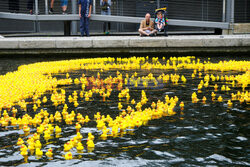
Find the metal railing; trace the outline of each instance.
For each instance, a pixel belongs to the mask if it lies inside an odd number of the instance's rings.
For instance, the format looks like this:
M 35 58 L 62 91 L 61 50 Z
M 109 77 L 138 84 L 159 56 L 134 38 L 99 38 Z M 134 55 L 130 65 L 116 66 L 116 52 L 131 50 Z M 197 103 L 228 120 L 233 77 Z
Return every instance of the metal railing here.
M 187 1 L 185 0 L 170 0 L 166 1 L 162 0 L 136 0 L 138 1 L 130 0 L 125 1 L 121 0 L 112 0 L 112 5 L 111 10 L 112 16 L 107 16 L 103 17 L 99 15 L 100 13 L 100 4 L 99 0 L 93 0 L 93 13 L 98 15 L 93 15 L 92 20 L 101 21 L 121 22 L 132 23 L 136 23 L 148 12 L 154 15 L 154 9 L 160 7 L 168 6 L 169 25 L 178 26 L 185 26 L 218 28 L 225 29 L 229 28 L 229 24 L 235 22 L 234 15 L 234 0 L 202 0 L 198 3 L 194 4 L 192 0 Z M 69 0 L 69 5 L 68 11 L 70 14 L 62 16 L 58 14 L 60 14 L 60 0 L 55 0 L 54 8 L 56 9 L 54 15 L 49 15 L 48 10 L 50 6 L 50 0 L 34 0 L 34 15 L 27 15 L 28 12 L 26 8 L 27 2 L 26 0 L 19 0 L 19 9 L 18 14 L 9 13 L 7 1 L 5 0 L 0 0 L 0 4 L 4 4 L 0 8 L 0 18 L 22 20 L 30 20 L 35 22 L 35 25 L 39 27 L 39 21 L 52 21 L 59 20 L 68 21 L 68 20 L 72 21 L 72 29 L 76 31 L 76 21 L 79 20 L 77 13 L 78 13 L 77 0 Z M 26 13 L 25 16 L 19 13 Z M 120 16 L 117 18 L 114 16 Z M 0 28 L 1 31 L 1 25 Z

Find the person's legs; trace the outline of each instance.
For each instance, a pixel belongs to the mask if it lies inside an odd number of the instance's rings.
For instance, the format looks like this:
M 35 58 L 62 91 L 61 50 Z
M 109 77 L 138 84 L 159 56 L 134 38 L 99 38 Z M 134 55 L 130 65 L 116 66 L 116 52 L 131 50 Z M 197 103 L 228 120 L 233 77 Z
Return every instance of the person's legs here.
M 54 10 L 53 12 L 54 0 L 51 0 L 49 12 L 49 14 L 53 14 Z
M 54 0 L 51 0 L 50 7 L 52 10 L 54 5 Z
M 33 11 L 33 8 L 34 0 L 28 0 L 27 7 L 27 8 L 29 11 L 31 15 Z
M 157 30 L 153 29 L 155 30 L 153 30 L 149 33 L 149 37 L 150 35 L 152 37 L 157 35 Z
M 111 27 L 111 23 L 109 21 L 108 23 L 108 32 L 110 32 Z
M 141 29 L 140 29 L 138 30 L 141 36 L 148 36 L 150 35 Z
M 67 10 L 68 0 L 61 0 L 61 5 L 63 14 L 65 14 L 66 10 Z
M 157 34 L 157 30 L 153 29 L 155 30 L 152 30 L 149 34 L 149 35 L 154 34 L 156 35 Z
M 106 30 L 106 22 L 104 22 L 103 25 L 103 31 L 105 34 Z
M 84 28 L 84 18 L 83 15 L 80 19 L 80 28 L 81 36 L 85 35 L 84 34 L 85 29 Z
M 88 37 L 89 35 L 89 18 L 87 17 L 86 16 L 84 21 L 85 23 L 85 32 Z

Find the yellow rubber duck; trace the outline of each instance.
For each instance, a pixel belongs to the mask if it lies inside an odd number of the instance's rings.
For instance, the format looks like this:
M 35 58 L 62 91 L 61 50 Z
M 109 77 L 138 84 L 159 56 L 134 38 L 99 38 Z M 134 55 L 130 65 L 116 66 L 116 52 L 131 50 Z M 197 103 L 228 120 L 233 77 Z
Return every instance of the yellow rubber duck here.
M 22 144 L 20 148 L 21 153 L 23 151 L 27 151 L 28 149 L 26 145 Z
M 204 96 L 203 95 L 202 102 L 205 103 L 206 103 L 207 98 Z
M 37 155 L 35 156 L 39 156 L 39 157 L 43 155 L 43 151 L 40 150 L 40 148 L 36 148 L 35 154 Z
M 24 133 L 29 133 L 30 131 L 29 125 L 28 127 L 26 124 L 23 126 L 23 129 Z
M 65 155 L 65 159 L 67 160 L 71 160 L 73 157 L 72 158 L 72 153 L 71 152 L 67 152 Z
M 35 141 L 38 140 L 40 140 L 40 135 L 36 133 L 34 133 L 33 138 Z
M 90 121 L 89 116 L 87 114 L 85 117 L 85 121 L 86 123 Z
M 76 101 L 74 101 L 74 106 L 75 108 L 79 106 L 79 103 Z
M 28 149 L 32 151 L 31 152 L 33 152 L 33 150 L 37 149 L 35 148 L 35 144 L 36 143 L 32 142 L 30 143 L 29 144 Z
M 72 103 L 73 101 L 73 99 L 71 95 L 69 95 L 68 99 L 69 103 Z
M 121 110 L 123 106 L 120 101 L 118 104 L 118 109 Z
M 77 132 L 79 132 L 80 131 L 81 125 L 78 123 L 77 122 L 75 127 Z
M 88 148 L 94 148 L 95 146 L 94 142 L 92 141 L 94 140 L 88 140 L 87 145 Z
M 232 101 L 237 100 L 237 95 L 233 93 L 231 93 L 231 97 Z
M 51 136 L 50 132 L 45 132 L 44 134 L 44 138 L 47 142 L 51 137 Z
M 55 128 L 55 133 L 57 133 L 57 134 L 62 132 L 62 129 L 57 125 Z
M 53 123 L 55 119 L 52 113 L 49 118 L 50 122 Z
M 216 83 L 214 86 L 214 91 L 217 91 L 218 87 L 218 85 Z
M 81 142 L 78 142 L 76 149 L 79 151 L 82 151 L 84 148 Z
M 34 103 L 33 108 L 34 111 L 35 113 L 38 108 L 36 104 L 35 105 Z
M 46 155 L 48 158 L 52 158 L 53 156 L 53 152 L 52 148 L 49 148 L 47 152 L 46 151 Z
M 41 140 L 37 140 L 35 143 L 35 147 L 41 149 L 42 145 L 40 141 Z
M 83 137 L 80 132 L 77 132 L 76 140 L 77 138 L 77 140 L 81 140 Z
M 22 145 L 24 142 L 21 138 L 18 138 L 17 145 Z
M 70 151 L 73 146 L 72 145 L 70 142 L 68 142 L 64 144 L 64 152 L 66 152 Z
M 218 98 L 218 102 L 222 102 L 223 100 L 222 96 L 219 96 Z
M 233 103 L 232 104 L 231 100 L 227 100 L 229 101 L 227 103 L 228 107 L 232 107 Z
M 204 87 L 208 87 L 209 86 L 209 82 L 208 81 L 204 83 Z
M 20 154 L 23 156 L 27 156 L 28 154 L 28 153 L 27 149 L 23 149 L 25 150 L 22 150 Z
M 100 136 L 103 140 L 107 139 L 107 135 L 108 137 L 107 132 L 103 132 L 101 136 Z
M 45 95 L 42 100 L 42 101 L 44 104 L 47 103 L 47 97 Z
M 228 85 L 227 87 L 226 85 L 226 89 L 224 90 L 229 91 L 231 90 Z
M 12 111 L 13 117 L 16 117 L 16 114 L 18 110 L 14 107 L 13 106 Z
M 136 103 L 134 99 L 132 99 L 131 102 L 131 104 L 135 105 L 134 104 Z
M 83 117 L 79 112 L 77 115 L 77 121 L 79 122 Z
M 184 108 L 184 102 L 182 101 L 179 106 L 181 107 L 179 108 Z
M 94 140 L 95 138 L 94 134 L 93 136 L 91 132 L 89 132 L 88 135 L 88 140 Z
M 211 94 L 212 99 L 213 99 L 217 96 L 216 95 L 213 91 Z

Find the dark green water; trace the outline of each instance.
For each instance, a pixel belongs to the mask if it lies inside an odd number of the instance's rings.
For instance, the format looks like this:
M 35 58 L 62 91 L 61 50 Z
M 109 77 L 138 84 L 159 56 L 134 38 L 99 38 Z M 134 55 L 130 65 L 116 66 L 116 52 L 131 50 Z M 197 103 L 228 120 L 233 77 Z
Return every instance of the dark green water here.
M 178 113 L 174 116 L 168 117 L 150 121 L 148 125 L 135 129 L 132 134 L 126 134 L 122 137 L 112 138 L 110 137 L 106 140 L 98 139 L 101 133 L 96 128 L 96 123 L 93 121 L 82 127 L 81 131 L 84 147 L 86 147 L 86 140 L 88 132 L 92 132 L 96 137 L 95 141 L 96 146 L 94 151 L 91 154 L 86 151 L 82 154 L 73 153 L 74 159 L 66 162 L 63 157 L 63 144 L 76 135 L 75 126 L 63 125 L 63 133 L 61 138 L 52 139 L 50 144 L 43 145 L 42 149 L 45 153 L 50 147 L 54 150 L 54 160 L 48 160 L 44 155 L 42 159 L 37 160 L 34 155 L 28 157 L 29 164 L 23 164 L 23 157 L 20 155 L 19 148 L 16 144 L 18 137 L 23 134 L 23 130 L 16 130 L 8 126 L 8 130 L 0 129 L 0 166 L 54 166 L 58 165 L 63 166 L 161 166 L 250 166 L 250 154 L 249 141 L 250 121 L 249 106 L 236 102 L 232 108 L 227 108 L 226 102 L 220 103 L 211 101 L 211 93 L 214 87 L 210 87 L 198 95 L 199 99 L 205 95 L 208 99 L 206 104 L 199 103 L 193 104 L 191 101 L 191 94 L 196 91 L 200 79 L 191 79 L 192 70 L 178 70 L 180 71 L 169 70 L 163 71 L 159 70 L 143 71 L 136 71 L 139 77 L 147 75 L 151 72 L 157 77 L 163 72 L 166 74 L 177 74 L 184 75 L 187 79 L 187 84 L 174 85 L 170 83 L 166 85 L 159 84 L 158 87 L 146 88 L 146 93 L 150 103 L 159 100 L 163 101 L 166 94 L 171 97 L 176 96 L 185 103 L 185 107 L 182 113 L 178 105 L 174 110 Z M 101 98 L 95 97 L 93 101 L 89 102 L 79 101 L 79 105 L 76 111 L 86 115 L 93 116 L 95 112 L 100 112 L 105 115 L 109 114 L 114 118 L 119 112 L 117 107 L 118 99 L 117 100 L 118 91 L 113 91 L 111 97 L 106 102 L 102 102 Z M 13 59 L 3 58 L 0 59 L 0 74 L 15 70 L 20 64 L 27 64 L 40 61 L 51 61 L 56 58 L 46 59 L 42 57 L 38 58 L 26 58 Z M 96 76 L 98 71 L 73 71 L 69 74 L 73 78 L 80 77 L 83 72 L 88 76 Z M 139 100 L 143 86 L 136 88 L 130 88 L 131 99 Z M 241 89 L 236 88 L 227 93 L 219 91 L 215 94 L 222 96 L 224 100 L 229 99 L 231 92 L 236 92 Z M 80 86 L 71 85 L 64 88 L 68 95 L 75 90 L 79 90 Z M 210 61 L 215 62 L 226 59 L 224 60 L 235 59 L 232 57 L 220 58 L 212 57 Z M 116 75 L 116 71 L 109 71 L 101 75 L 102 78 Z M 43 107 L 51 113 L 55 112 L 55 109 L 49 105 Z M 222 73 L 225 75 L 233 75 L 241 73 L 231 71 Z M 135 71 L 121 71 L 125 76 L 125 73 L 133 74 Z M 210 71 L 209 74 L 221 74 L 216 71 Z M 248 57 L 242 57 L 237 60 L 243 59 L 249 61 Z M 74 109 L 73 105 L 69 105 L 69 111 Z M 215 82 L 220 86 L 225 83 Z M 27 111 L 31 110 L 31 106 L 29 106 Z M 206 60 L 208 58 L 200 58 Z M 34 132 L 35 128 L 31 130 Z

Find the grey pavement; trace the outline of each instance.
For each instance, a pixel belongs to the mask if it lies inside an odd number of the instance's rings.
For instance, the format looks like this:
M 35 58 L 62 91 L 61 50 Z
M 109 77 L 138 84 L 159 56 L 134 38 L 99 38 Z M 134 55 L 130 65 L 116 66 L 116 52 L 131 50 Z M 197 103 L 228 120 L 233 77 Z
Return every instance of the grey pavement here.
M 244 35 L 174 35 L 167 37 L 163 36 L 153 37 L 125 36 L 103 36 L 81 37 L 8 37 L 0 39 L 0 53 L 2 50 L 10 52 L 13 50 L 36 50 L 43 49 L 44 51 L 47 49 L 81 49 L 90 51 L 92 49 L 100 49 L 110 49 L 110 51 L 114 50 L 118 51 L 124 49 L 131 49 L 135 48 L 139 49 L 148 48 L 155 49 L 159 48 L 164 51 L 170 48 L 177 48 L 175 49 L 184 48 L 225 48 L 229 49 L 235 47 L 243 47 L 248 50 L 250 49 L 250 34 L 246 34 Z

